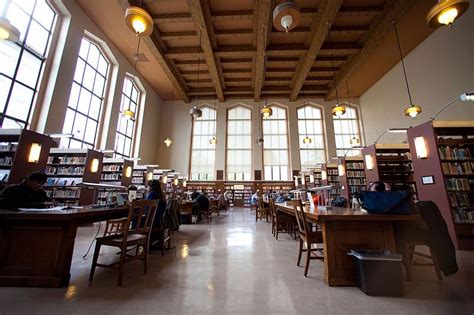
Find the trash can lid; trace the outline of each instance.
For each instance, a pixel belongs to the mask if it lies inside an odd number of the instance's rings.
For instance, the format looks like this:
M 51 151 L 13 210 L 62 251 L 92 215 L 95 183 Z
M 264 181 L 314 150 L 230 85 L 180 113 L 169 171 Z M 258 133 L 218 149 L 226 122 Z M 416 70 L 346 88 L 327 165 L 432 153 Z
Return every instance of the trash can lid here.
M 391 261 L 399 261 L 403 260 L 401 255 L 396 253 L 392 253 L 388 250 L 382 249 L 352 249 L 350 253 L 347 254 L 355 257 L 360 260 L 370 260 Z

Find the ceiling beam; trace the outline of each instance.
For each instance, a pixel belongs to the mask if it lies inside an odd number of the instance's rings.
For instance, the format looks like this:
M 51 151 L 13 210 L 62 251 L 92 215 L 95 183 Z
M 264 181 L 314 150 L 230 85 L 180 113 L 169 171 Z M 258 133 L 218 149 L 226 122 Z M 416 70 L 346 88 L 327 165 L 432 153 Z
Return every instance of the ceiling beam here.
M 298 65 L 297 69 L 292 81 L 291 86 L 290 100 L 292 101 L 296 100 L 305 80 L 309 73 L 314 62 L 322 47 L 328 32 L 328 27 L 326 23 L 332 24 L 342 4 L 343 0 L 322 0 L 319 5 L 322 11 L 317 13 L 320 18 L 315 18 L 315 25 L 311 27 L 313 31 L 310 36 L 311 41 L 308 49 L 302 61 Z
M 397 21 L 408 9 L 414 2 L 410 0 L 388 0 L 384 11 L 380 18 L 372 23 L 368 32 L 361 40 L 364 44 L 361 50 L 357 53 L 349 57 L 348 61 L 344 65 L 337 74 L 335 79 L 336 85 L 330 83 L 330 89 L 326 96 L 326 99 L 331 99 L 335 93 L 335 87 L 337 86 L 347 79 L 360 65 L 365 62 L 370 54 L 379 46 L 387 32 L 393 28 L 392 21 Z
M 254 26 L 254 31 L 253 46 L 256 51 L 254 67 L 253 83 L 254 91 L 254 101 L 260 101 L 260 97 L 264 79 L 265 77 L 265 61 L 266 57 L 265 53 L 268 43 L 268 38 L 272 28 L 271 24 L 270 15 L 272 4 L 272 0 L 259 0 L 255 2 L 254 11 L 255 15 Z
M 149 36 L 141 37 L 150 50 L 157 61 L 158 62 L 170 81 L 175 87 L 177 92 L 185 103 L 189 103 L 190 99 L 186 92 L 186 88 L 184 80 L 180 75 L 176 67 L 173 62 L 169 60 L 165 54 L 162 41 L 158 39 L 156 35 L 158 31 L 157 27 L 155 25 L 153 33 Z M 134 1 L 122 0 L 118 0 L 119 4 L 125 13 L 126 8 L 130 6 L 135 4 Z
M 211 14 L 210 8 L 208 0 L 188 0 L 188 4 L 190 11 L 196 30 L 201 30 L 202 48 L 210 76 L 213 81 L 218 98 L 220 102 L 224 102 L 224 98 L 223 89 L 225 88 L 222 74 L 220 71 L 220 65 L 218 60 L 214 55 L 214 51 L 217 47 L 217 42 L 214 35 L 214 29 L 213 24 L 210 18 Z

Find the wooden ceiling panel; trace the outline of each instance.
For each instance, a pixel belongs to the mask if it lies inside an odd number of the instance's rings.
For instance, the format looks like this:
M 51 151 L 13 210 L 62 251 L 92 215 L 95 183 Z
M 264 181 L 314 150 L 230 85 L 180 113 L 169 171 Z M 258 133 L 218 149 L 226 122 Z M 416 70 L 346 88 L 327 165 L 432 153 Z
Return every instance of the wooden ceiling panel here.
M 393 5 L 402 3 L 408 8 L 407 13 L 395 18 L 403 21 L 406 15 L 417 22 L 403 22 L 411 27 L 408 32 L 416 34 L 407 46 L 411 50 L 429 35 L 424 18 L 428 9 L 437 0 L 295 0 L 300 7 L 301 20 L 297 27 L 288 33 L 280 32 L 273 28 L 272 13 L 274 6 L 282 0 L 144 0 L 144 7 L 152 16 L 156 25 L 155 32 L 148 38 L 144 38 L 143 52 L 151 62 L 144 64 L 138 63 L 138 71 L 163 99 L 168 99 L 174 83 L 181 98 L 189 102 L 193 97 L 195 88 L 199 85 L 199 98 L 252 98 L 257 101 L 264 97 L 281 97 L 294 99 L 325 96 L 330 99 L 334 92 L 332 80 L 334 74 L 338 81 L 349 78 L 351 96 L 358 97 L 396 61 L 392 42 L 375 37 L 373 30 L 381 23 Z M 141 6 L 140 0 L 75 0 L 85 12 L 104 32 L 129 61 L 133 63 L 132 55 L 136 44 L 136 37 L 127 28 L 123 18 L 125 9 L 129 4 Z M 332 23 L 330 27 L 331 42 L 327 34 L 327 21 Z M 199 46 L 199 28 L 204 31 L 200 48 Z M 199 74 L 201 84 L 198 84 L 198 51 L 200 51 Z M 266 37 L 263 37 L 262 25 L 266 25 Z M 368 54 L 368 47 L 377 46 Z M 418 7 L 414 12 L 410 11 L 409 7 Z M 401 33 L 408 31 L 401 27 Z

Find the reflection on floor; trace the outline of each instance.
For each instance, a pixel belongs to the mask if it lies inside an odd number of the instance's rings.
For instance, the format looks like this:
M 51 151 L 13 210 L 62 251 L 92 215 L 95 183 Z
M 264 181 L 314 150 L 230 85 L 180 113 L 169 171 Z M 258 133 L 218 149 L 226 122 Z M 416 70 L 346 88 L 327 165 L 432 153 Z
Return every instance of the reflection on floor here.
M 308 278 L 303 277 L 303 267 L 296 267 L 297 243 L 283 233 L 277 242 L 270 233 L 270 223 L 262 222 L 255 223 L 255 213 L 243 208 L 221 213 L 220 218 L 214 217 L 212 224 L 192 225 L 183 225 L 174 244 L 175 248 L 161 256 L 160 251 L 152 253 L 148 275 L 143 275 L 141 262 L 131 263 L 126 266 L 123 288 L 116 288 L 116 272 L 106 269 L 98 269 L 92 285 L 87 284 L 91 261 L 91 252 L 86 259 L 82 259 L 99 225 L 80 228 L 76 241 L 70 287 L 60 289 L 34 288 L 0 288 L 0 314 L 156 314 L 160 313 L 177 314 L 207 314 L 211 313 L 256 314 L 411 314 L 472 314 L 474 310 L 474 252 L 458 252 L 459 273 L 438 282 L 433 269 L 419 266 L 414 273 L 414 281 L 404 283 L 404 298 L 368 297 L 356 287 L 329 287 L 323 283 L 323 264 L 319 261 L 311 261 Z M 117 259 L 114 250 L 101 255 L 100 259 Z

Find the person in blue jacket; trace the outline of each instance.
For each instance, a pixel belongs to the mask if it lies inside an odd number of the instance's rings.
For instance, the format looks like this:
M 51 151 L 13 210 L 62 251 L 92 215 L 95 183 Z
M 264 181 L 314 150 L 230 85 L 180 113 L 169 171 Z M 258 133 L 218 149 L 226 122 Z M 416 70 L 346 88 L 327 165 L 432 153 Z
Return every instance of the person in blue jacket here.
M 153 224 L 154 227 L 160 227 L 160 223 L 164 213 L 165 212 L 167 203 L 166 202 L 166 196 L 162 189 L 161 184 L 161 182 L 157 180 L 153 180 L 149 182 L 148 193 L 146 197 L 146 199 L 151 200 L 157 200 L 158 202 L 157 210 L 155 216 Z

